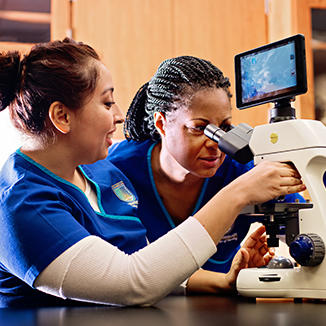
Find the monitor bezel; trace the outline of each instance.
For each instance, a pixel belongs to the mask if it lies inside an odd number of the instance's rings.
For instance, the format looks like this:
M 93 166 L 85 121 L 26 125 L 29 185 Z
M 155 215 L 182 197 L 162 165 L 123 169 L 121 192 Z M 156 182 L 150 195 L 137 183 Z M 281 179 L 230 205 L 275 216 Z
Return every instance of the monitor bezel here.
M 305 93 L 307 90 L 306 63 L 305 50 L 305 40 L 304 35 L 298 34 L 260 47 L 254 49 L 237 54 L 234 59 L 235 67 L 235 76 L 236 102 L 237 108 L 242 109 L 267 103 L 272 102 L 276 102 L 281 99 L 288 98 L 292 98 L 297 95 Z M 242 94 L 241 71 L 241 59 L 242 57 L 256 53 L 259 53 L 274 49 L 287 44 L 293 41 L 295 46 L 296 67 L 297 85 L 284 93 L 273 95 L 268 96 L 268 94 L 263 98 L 254 100 L 247 102 L 242 102 Z

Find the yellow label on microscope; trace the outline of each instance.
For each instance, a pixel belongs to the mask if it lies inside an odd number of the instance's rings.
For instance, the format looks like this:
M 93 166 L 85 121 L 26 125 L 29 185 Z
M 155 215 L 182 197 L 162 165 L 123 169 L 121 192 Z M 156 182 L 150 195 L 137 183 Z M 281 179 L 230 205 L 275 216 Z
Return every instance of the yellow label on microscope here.
M 278 135 L 275 133 L 271 133 L 270 138 L 271 143 L 275 144 L 278 140 Z

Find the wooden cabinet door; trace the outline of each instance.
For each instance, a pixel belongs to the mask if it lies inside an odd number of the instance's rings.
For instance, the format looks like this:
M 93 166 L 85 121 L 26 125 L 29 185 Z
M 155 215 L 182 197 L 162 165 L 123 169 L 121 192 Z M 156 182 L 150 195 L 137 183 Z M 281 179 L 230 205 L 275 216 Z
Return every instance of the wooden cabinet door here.
M 93 46 L 100 54 L 104 62 L 112 72 L 116 88 L 115 97 L 123 112 L 127 111 L 129 104 L 139 87 L 149 80 L 162 60 L 179 55 L 192 55 L 210 60 L 216 65 L 230 78 L 234 95 L 234 54 L 268 43 L 267 22 L 265 12 L 265 2 L 261 0 L 234 0 L 230 1 L 216 0 L 96 0 L 96 6 L 93 0 L 77 0 L 63 4 L 65 0 L 52 0 L 52 15 L 54 22 L 59 15 L 62 24 L 53 23 L 52 34 L 52 39 L 63 38 L 66 30 L 63 26 L 69 23 L 74 37 L 77 41 L 83 41 Z M 235 108 L 235 94 L 232 100 L 234 123 L 245 122 L 253 126 L 268 122 L 267 105 L 241 111 Z M 120 129 L 116 137 L 123 137 Z
M 174 2 L 175 8 L 174 13 L 175 35 L 175 55 L 189 54 L 209 60 L 222 70 L 225 75 L 230 78 L 233 97 L 232 102 L 233 111 L 232 114 L 234 124 L 245 122 L 253 126 L 268 122 L 268 106 L 264 105 L 239 111 L 235 105 L 235 101 L 234 56 L 239 53 L 268 43 L 267 36 L 265 6 L 264 1 L 258 0 L 234 0 L 230 1 L 216 0 L 178 0 Z

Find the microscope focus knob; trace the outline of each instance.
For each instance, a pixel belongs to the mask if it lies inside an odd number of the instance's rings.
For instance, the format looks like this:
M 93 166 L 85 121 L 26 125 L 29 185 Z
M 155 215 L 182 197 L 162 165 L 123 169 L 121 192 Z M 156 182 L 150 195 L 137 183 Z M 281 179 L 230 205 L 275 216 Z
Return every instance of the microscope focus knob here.
M 322 261 L 325 255 L 325 246 L 323 241 L 321 237 L 316 234 L 312 233 L 308 233 L 306 234 L 300 234 L 296 236 L 294 240 L 290 245 L 290 254 L 300 265 L 305 266 L 314 266 L 319 265 Z

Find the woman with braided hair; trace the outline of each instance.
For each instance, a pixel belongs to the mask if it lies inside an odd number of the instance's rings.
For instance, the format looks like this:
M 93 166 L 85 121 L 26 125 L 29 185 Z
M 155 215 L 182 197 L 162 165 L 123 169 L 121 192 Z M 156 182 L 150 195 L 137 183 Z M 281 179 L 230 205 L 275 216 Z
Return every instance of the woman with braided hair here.
M 195 272 L 216 250 L 216 245 L 242 208 L 252 202 L 263 202 L 276 196 L 305 189 L 297 172 L 282 163 L 267 163 L 242 176 L 226 187 L 192 217 L 156 241 L 148 244 L 145 228 L 137 217 L 137 198 L 133 186 L 119 169 L 105 161 L 117 124 L 124 121 L 113 95 L 114 86 L 110 72 L 101 62 L 96 52 L 90 46 L 68 39 L 35 45 L 23 59 L 18 52 L 0 53 L 0 111 L 8 108 L 14 125 L 27 137 L 23 146 L 10 156 L 0 172 L 0 307 L 67 305 L 80 305 L 80 302 L 122 305 L 151 304 L 157 301 L 175 289 L 183 289 L 181 284 Z M 187 290 L 205 290 L 205 286 L 195 279 Z M 258 191 L 242 191 L 247 186 Z M 237 197 L 230 203 L 233 193 Z M 215 207 L 220 207 L 221 211 L 217 212 Z M 258 238 L 252 240 L 254 246 Z
M 181 56 L 163 61 L 151 80 L 139 89 L 130 106 L 125 122 L 124 129 L 127 140 L 113 145 L 110 149 L 108 159 L 123 171 L 133 184 L 139 196 L 138 216 L 146 227 L 149 240 L 153 241 L 175 227 L 195 213 L 217 193 L 236 178 L 253 168 L 253 162 L 243 165 L 236 162 L 219 150 L 218 145 L 204 135 L 204 128 L 211 122 L 227 132 L 231 124 L 230 82 L 217 67 L 208 61 L 190 56 Z M 219 242 L 216 253 L 204 264 L 203 269 L 224 273 L 221 277 L 235 280 L 238 266 L 233 259 L 238 251 L 240 244 L 245 237 L 253 220 L 240 216 Z M 270 251 L 262 245 L 261 253 L 267 253 L 264 260 L 252 254 L 247 266 L 261 266 L 271 259 Z M 301 196 L 296 194 L 285 197 L 287 201 L 302 200 Z M 252 235 L 254 238 L 264 233 L 264 226 Z M 244 249 L 248 249 L 248 243 L 244 243 Z M 221 211 L 217 205 L 216 211 Z

